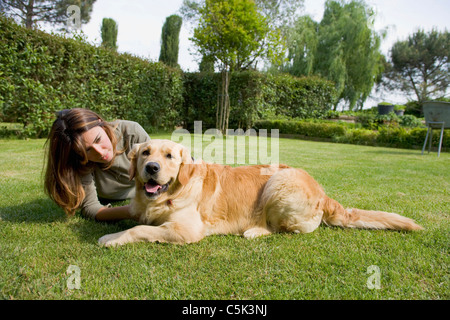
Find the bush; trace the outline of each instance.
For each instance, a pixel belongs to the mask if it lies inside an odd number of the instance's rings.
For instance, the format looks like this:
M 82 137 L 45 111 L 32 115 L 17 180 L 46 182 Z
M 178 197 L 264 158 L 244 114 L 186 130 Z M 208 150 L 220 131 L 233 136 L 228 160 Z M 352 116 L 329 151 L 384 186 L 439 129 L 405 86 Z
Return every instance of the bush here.
M 313 118 L 326 118 L 328 113 L 336 98 L 336 91 L 333 83 L 318 77 L 303 77 L 299 78 L 284 74 L 280 75 L 269 75 L 268 78 L 270 82 L 269 87 L 265 91 L 265 102 L 269 105 L 274 106 L 276 115 L 283 115 L 292 118 L 298 118 L 302 119 Z
M 406 104 L 405 115 L 412 115 L 416 117 L 423 117 L 422 105 L 415 101 L 411 101 L 407 103 Z
M 397 116 L 395 113 L 392 112 L 386 115 L 381 115 L 370 113 L 362 113 L 357 116 L 356 122 L 361 124 L 364 128 L 373 130 L 377 130 L 377 129 L 387 125 L 390 126 L 399 127 L 397 126 L 412 128 L 419 127 L 423 127 L 421 120 L 412 115 Z
M 351 129 L 346 131 L 343 135 L 335 137 L 333 141 L 335 142 L 352 144 L 373 146 L 378 144 L 377 143 L 378 131 L 371 130 L 365 129 Z
M 203 121 L 203 129 L 214 128 L 216 125 L 216 114 L 217 100 L 219 75 L 212 73 L 183 73 L 183 108 L 182 112 L 183 123 L 183 127 L 191 131 L 193 128 L 194 121 Z
M 372 130 L 361 128 L 351 128 L 335 123 L 329 123 L 305 121 L 267 120 L 266 120 L 256 121 L 254 126 L 256 130 L 263 129 L 278 129 L 280 134 L 293 134 L 305 137 L 326 139 L 334 142 L 374 146 L 381 146 L 414 149 L 422 148 L 425 139 L 427 128 L 410 128 L 386 126 L 381 126 L 376 130 Z M 443 151 L 447 150 L 450 143 L 450 131 L 446 130 L 443 137 L 442 148 Z M 433 134 L 432 146 L 437 146 L 439 141 L 439 134 Z
M 269 117 L 300 118 L 325 118 L 335 99 L 335 89 L 333 83 L 317 77 L 310 77 L 298 78 L 288 75 L 273 75 L 254 71 L 232 72 L 229 91 L 230 99 L 230 112 L 229 127 L 247 129 L 253 126 L 255 121 Z M 202 120 L 205 128 L 215 127 L 218 88 L 221 81 L 221 75 L 216 73 L 185 73 L 183 77 L 184 85 L 183 123 L 189 130 L 195 120 Z
M 266 120 L 256 121 L 254 127 L 256 130 L 263 129 L 278 129 L 280 133 L 285 134 L 295 134 L 304 136 L 309 137 L 331 139 L 340 136 L 344 135 L 346 130 L 345 127 L 338 124 L 332 123 L 317 123 L 305 121 L 300 121 Z
M 400 117 L 399 122 L 402 127 L 407 127 L 411 128 L 424 127 L 424 126 L 421 120 L 416 117 L 412 115 L 405 115 Z
M 80 107 L 94 110 L 109 120 L 120 118 L 137 121 L 148 130 L 155 128 L 170 128 L 179 122 L 182 97 L 182 85 L 181 72 L 175 69 L 171 69 L 162 64 L 146 61 L 128 54 L 118 54 L 110 50 L 90 45 L 80 39 L 69 39 L 62 36 L 51 35 L 37 30 L 29 30 L 16 24 L 9 19 L 0 16 L 0 114 L 4 121 L 23 123 L 26 136 L 41 137 L 46 136 L 54 118 L 54 112 L 61 109 Z

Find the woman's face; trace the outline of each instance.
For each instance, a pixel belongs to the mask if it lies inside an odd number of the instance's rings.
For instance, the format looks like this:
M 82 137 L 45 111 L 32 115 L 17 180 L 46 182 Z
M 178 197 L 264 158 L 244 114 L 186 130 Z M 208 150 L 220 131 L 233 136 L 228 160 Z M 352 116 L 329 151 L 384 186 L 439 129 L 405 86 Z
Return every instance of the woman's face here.
M 109 163 L 113 158 L 113 149 L 112 144 L 108 136 L 103 128 L 99 126 L 96 126 L 87 131 L 82 134 L 82 138 L 84 141 L 86 147 L 86 151 L 89 161 L 93 162 L 102 163 Z

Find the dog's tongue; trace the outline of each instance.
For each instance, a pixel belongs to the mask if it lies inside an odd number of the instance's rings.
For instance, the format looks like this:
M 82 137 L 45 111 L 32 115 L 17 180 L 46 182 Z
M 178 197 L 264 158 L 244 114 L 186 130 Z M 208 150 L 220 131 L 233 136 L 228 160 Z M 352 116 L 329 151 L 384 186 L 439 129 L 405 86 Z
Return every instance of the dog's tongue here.
M 145 188 L 148 193 L 154 193 L 158 191 L 158 190 L 162 188 L 163 187 L 157 184 L 153 184 L 149 182 L 148 181 L 145 185 Z

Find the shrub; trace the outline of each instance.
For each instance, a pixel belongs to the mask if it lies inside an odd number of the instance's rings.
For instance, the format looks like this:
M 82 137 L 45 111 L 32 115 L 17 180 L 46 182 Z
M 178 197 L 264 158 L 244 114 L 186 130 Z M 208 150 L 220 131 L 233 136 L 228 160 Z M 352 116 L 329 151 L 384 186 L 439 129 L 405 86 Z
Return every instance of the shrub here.
M 303 77 L 299 78 L 284 74 L 279 75 L 267 75 L 270 82 L 268 90 L 265 91 L 265 100 L 268 105 L 274 106 L 276 115 L 283 115 L 292 118 L 299 118 L 303 119 L 312 118 L 326 118 L 328 112 L 336 99 L 336 91 L 333 83 L 317 77 Z
M 273 120 L 275 121 L 267 120 L 256 121 L 254 127 L 256 130 L 263 129 L 278 129 L 280 133 L 285 134 L 296 134 L 308 137 L 331 139 L 345 134 L 345 127 L 338 124 L 332 123 L 317 123 L 305 121 L 293 121 Z
M 254 126 L 256 130 L 263 129 L 279 129 L 280 134 L 294 134 L 301 135 L 305 137 L 326 139 L 334 142 L 354 144 L 374 146 L 381 146 L 402 148 L 415 149 L 422 148 L 425 139 L 427 128 L 410 128 L 386 126 L 381 126 L 376 130 L 371 130 L 362 128 L 352 128 L 341 125 L 337 123 L 331 123 L 304 121 L 268 120 L 256 121 Z M 444 133 L 442 145 L 443 151 L 447 150 L 450 142 L 450 131 L 446 130 Z M 433 134 L 432 146 L 437 146 L 439 139 L 439 134 Z
M 352 144 L 363 145 L 370 145 L 372 146 L 377 144 L 377 138 L 379 134 L 378 131 L 365 129 L 348 129 L 343 135 L 335 137 L 333 141 L 335 142 Z
M 359 114 L 356 118 L 356 122 L 361 124 L 366 129 L 376 130 L 380 127 L 388 125 L 396 127 L 398 126 L 412 128 L 419 127 L 423 127 L 421 120 L 412 115 L 408 115 L 398 116 L 393 112 L 386 115 L 381 115 L 370 113 L 363 113 Z
M 419 103 L 415 101 L 411 101 L 407 103 L 406 104 L 405 115 L 413 115 L 417 117 L 423 117 L 422 105 Z
M 232 72 L 229 91 L 230 99 L 230 112 L 229 127 L 249 129 L 258 120 L 270 116 L 290 118 L 325 118 L 332 105 L 335 98 L 335 89 L 333 83 L 323 79 L 315 77 L 298 78 L 288 75 L 273 75 L 254 71 Z M 183 77 L 184 85 L 184 100 L 183 109 L 184 125 L 189 128 L 195 120 L 201 120 L 209 127 L 215 127 L 217 97 L 220 78 L 220 74 L 208 73 L 185 73 Z
M 417 127 L 424 127 L 423 122 L 422 124 L 421 120 L 414 116 L 409 114 L 400 117 L 399 122 L 402 127 L 416 128 Z
M 183 126 L 189 130 L 193 129 L 194 121 L 203 121 L 203 129 L 214 128 L 216 124 L 216 112 L 219 75 L 212 73 L 183 73 L 183 107 L 182 112 Z
M 376 129 L 378 125 L 376 121 L 376 119 L 377 115 L 372 113 L 365 113 L 358 115 L 356 118 L 356 122 L 361 124 L 364 128 L 371 129 Z

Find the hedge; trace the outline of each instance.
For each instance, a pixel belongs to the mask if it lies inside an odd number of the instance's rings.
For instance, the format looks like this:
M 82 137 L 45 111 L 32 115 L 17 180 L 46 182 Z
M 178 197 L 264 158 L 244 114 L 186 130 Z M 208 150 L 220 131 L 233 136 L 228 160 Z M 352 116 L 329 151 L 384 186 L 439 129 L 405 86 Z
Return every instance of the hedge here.
M 52 35 L 36 30 L 29 30 L 0 15 L 0 120 L 23 123 L 26 136 L 45 137 L 54 119 L 54 112 L 61 109 L 79 107 L 92 109 L 110 120 L 119 118 L 137 121 L 147 129 L 170 127 L 175 123 L 180 121 L 180 113 L 182 102 L 182 72 L 159 63 L 150 62 L 128 54 L 120 54 L 107 49 L 90 45 L 81 39 L 70 39 L 57 35 Z
M 324 118 L 334 102 L 336 91 L 333 83 L 324 79 L 315 77 L 307 77 L 299 78 L 288 75 L 275 75 L 254 71 L 232 72 L 229 91 L 230 101 L 230 111 L 229 128 L 252 128 L 255 121 L 269 117 L 275 116 L 303 118 Z M 216 112 L 218 89 L 221 82 L 221 75 L 216 73 L 184 73 L 184 101 L 183 108 L 184 124 L 190 129 L 194 121 L 200 120 L 204 121 L 203 128 L 210 128 L 215 127 Z
M 272 75 L 268 74 L 268 85 L 264 94 L 266 104 L 274 107 L 276 116 L 282 116 L 292 118 L 298 118 L 303 119 L 314 118 L 318 119 L 325 118 L 328 112 L 334 104 L 336 99 L 336 90 L 333 82 L 317 77 L 296 77 L 286 74 Z
M 306 121 L 297 121 L 275 120 L 263 120 L 261 121 L 255 121 L 254 127 L 257 131 L 260 129 L 266 129 L 269 131 L 272 129 L 278 129 L 280 134 L 290 134 L 299 135 L 307 137 L 330 139 L 344 135 L 346 131 L 344 127 L 338 124 L 330 123 L 317 123 Z
M 217 102 L 221 80 L 221 74 L 217 73 L 185 73 L 183 77 L 184 79 L 184 92 L 183 96 L 184 100 L 183 106 L 184 126 L 189 129 L 192 129 L 194 121 L 202 120 L 204 129 L 216 128 L 216 118 Z M 255 120 L 259 119 L 264 111 L 265 105 L 262 94 L 265 75 L 262 73 L 254 71 L 232 73 L 229 90 L 230 102 L 230 111 L 229 128 L 250 128 Z
M 256 130 L 263 129 L 278 129 L 281 135 L 298 135 L 309 138 L 319 138 L 334 142 L 374 146 L 380 146 L 413 149 L 419 149 L 423 146 L 427 132 L 426 128 L 381 127 L 377 130 L 359 129 L 354 129 L 335 123 L 330 123 L 302 121 L 270 120 L 255 121 L 254 127 Z M 450 132 L 445 129 L 442 144 L 442 151 L 447 151 L 450 143 Z M 439 144 L 440 130 L 433 130 L 432 144 L 434 148 Z

